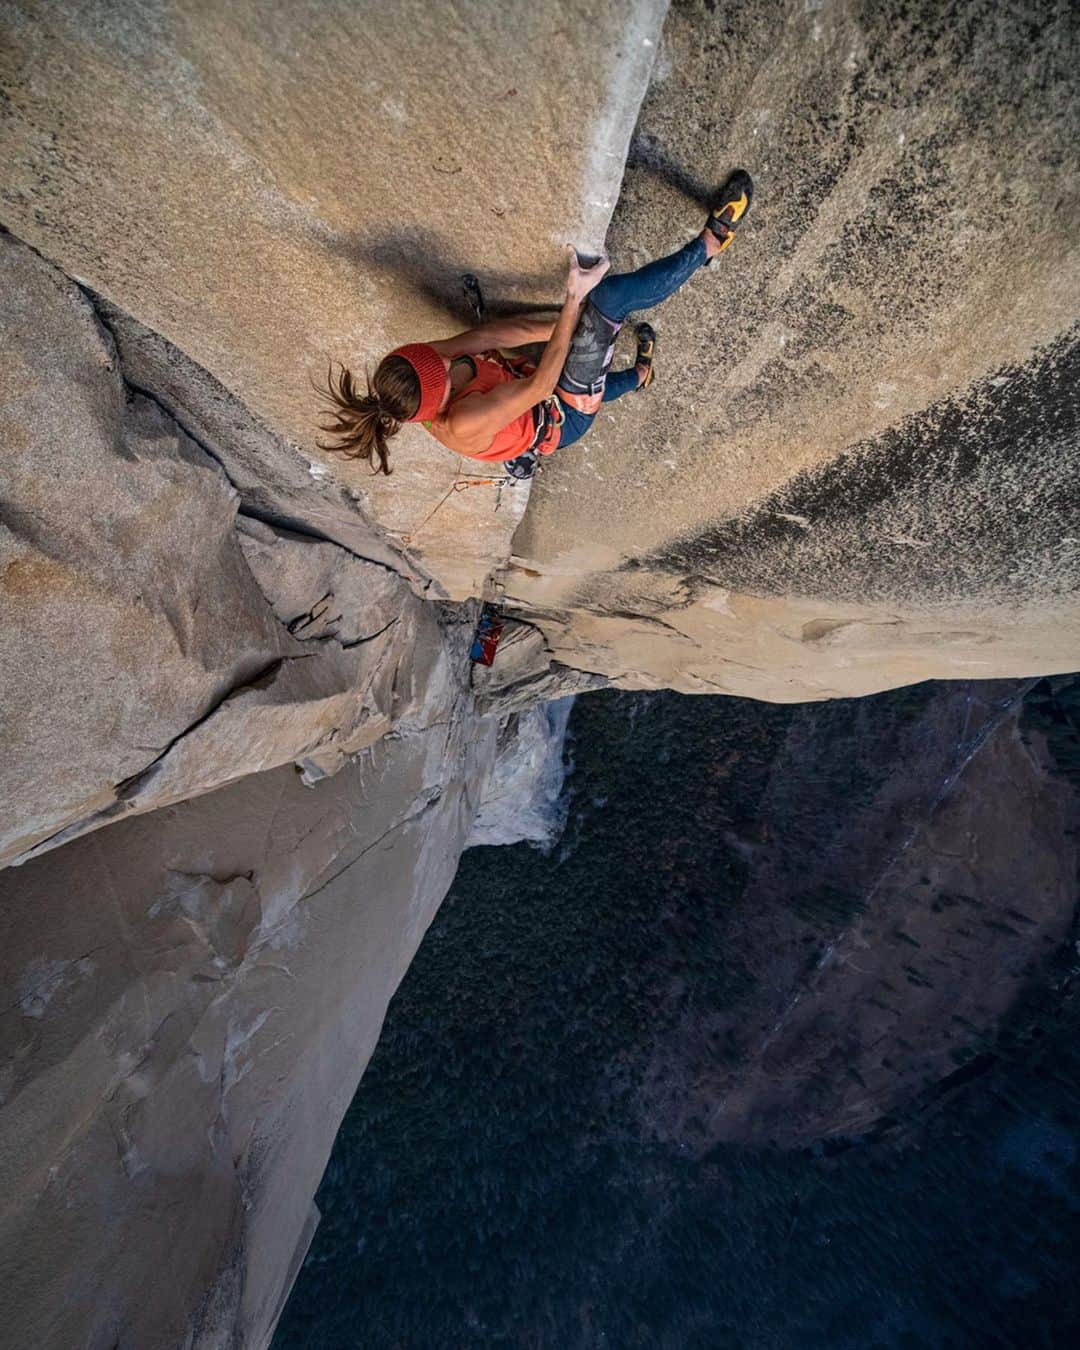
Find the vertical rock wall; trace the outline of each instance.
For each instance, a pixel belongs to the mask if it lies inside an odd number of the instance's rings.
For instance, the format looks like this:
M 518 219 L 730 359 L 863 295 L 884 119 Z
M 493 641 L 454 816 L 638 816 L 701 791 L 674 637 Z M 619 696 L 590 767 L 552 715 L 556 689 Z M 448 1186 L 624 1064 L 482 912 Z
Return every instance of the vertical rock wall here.
M 447 688 L 440 723 L 378 745 L 311 789 L 286 765 L 193 801 L 118 824 L 0 875 L 5 991 L 12 997 L 0 1020 L 2 1042 L 0 1269 L 5 1287 L 5 1336 L 11 1345 L 161 1348 L 264 1345 L 310 1236 L 311 1201 L 341 1118 L 376 1040 L 387 1003 L 456 869 L 495 741 L 456 709 Z
M 311 1195 L 392 993 L 451 877 L 500 746 L 499 718 L 532 698 L 613 681 L 782 698 L 824 697 L 944 674 L 1023 674 L 1076 665 L 1075 234 L 1075 18 L 1046 3 L 1023 15 L 978 3 L 931 6 L 679 4 L 660 43 L 661 3 L 443 7 L 23 1 L 6 6 L 0 61 L 0 216 L 2 265 L 0 614 L 4 801 L 0 918 L 4 964 L 0 1246 L 9 1335 L 21 1346 L 263 1346 L 312 1230 Z M 399 340 L 462 327 L 460 273 L 477 272 L 495 311 L 555 300 L 560 243 L 601 244 L 650 70 L 657 77 L 631 150 L 628 189 L 611 241 L 617 265 L 638 264 L 693 232 L 710 186 L 739 160 L 757 175 L 760 195 L 737 247 L 662 314 L 660 383 L 547 467 L 505 582 L 528 622 L 512 630 L 502 666 L 473 699 L 465 659 L 475 608 L 434 601 L 472 595 L 507 558 L 526 494 L 449 493 L 462 466 L 414 429 L 396 442 L 397 473 L 381 482 L 314 449 L 312 380 L 334 356 L 361 366 Z
M 1006 10 L 989 0 L 939 0 L 918 4 L 829 0 L 772 4 L 686 0 L 674 6 L 632 147 L 609 247 L 620 269 L 676 249 L 701 228 L 710 194 L 734 166 L 751 170 L 757 191 L 735 244 L 650 316 L 659 334 L 656 384 L 603 409 L 588 439 L 557 458 L 538 485 L 516 541 L 509 591 L 544 630 L 559 660 L 630 684 L 792 699 L 859 693 L 925 678 L 1033 674 L 1075 669 L 1080 648 L 1080 564 L 1075 525 L 1080 509 L 1080 434 L 1076 401 L 1080 215 L 1080 25 L 1075 7 L 1044 0 Z
M 417 529 L 460 472 L 457 460 L 415 427 L 398 437 L 397 473 L 384 482 L 315 450 L 313 379 L 323 379 L 331 357 L 364 369 L 399 342 L 447 335 L 469 324 L 459 277 L 476 273 L 493 308 L 559 301 L 564 241 L 599 249 L 618 193 L 625 153 L 659 39 L 664 0 L 637 0 L 618 9 L 597 0 L 458 8 L 408 0 L 391 5 L 334 0 L 216 5 L 197 0 L 71 5 L 61 0 L 28 0 L 6 6 L 0 75 L 4 112 L 0 125 L 0 222 L 145 326 L 163 335 L 218 379 L 274 431 L 295 441 L 318 471 L 336 475 L 387 529 L 410 537 L 450 595 L 472 594 L 506 548 L 524 501 L 495 515 L 490 493 L 456 497 L 419 536 Z
M 558 300 L 563 241 L 600 248 L 663 18 L 663 3 L 471 7 L 158 3 L 6 6 L 0 58 L 0 218 L 2 242 L 3 621 L 3 858 L 23 864 L 0 874 L 4 961 L 0 1254 L 8 1334 L 18 1345 L 188 1347 L 266 1344 L 313 1227 L 311 1197 L 393 991 L 452 876 L 497 753 L 513 754 L 507 726 L 474 711 L 466 658 L 475 613 L 430 602 L 473 594 L 504 557 L 527 494 L 447 496 L 459 462 L 414 429 L 401 436 L 389 482 L 315 449 L 316 381 L 335 357 L 362 369 L 396 342 L 466 327 L 460 274 L 478 273 L 492 312 Z
M 512 727 L 475 709 L 467 660 L 477 608 L 421 601 L 404 575 L 353 550 L 379 537 L 352 506 L 312 489 L 312 522 L 302 530 L 287 448 L 181 360 L 157 366 L 124 324 L 121 353 L 83 292 L 30 249 L 0 236 L 0 423 L 5 449 L 0 556 L 0 766 L 6 870 L 0 871 L 0 1190 L 0 1274 L 5 1290 L 5 1336 L 15 1345 L 165 1348 L 265 1345 L 314 1226 L 311 1202 L 337 1127 L 375 1042 L 386 1006 L 453 875 L 498 754 L 514 755 Z M 170 375 L 160 398 L 150 387 L 163 369 Z M 263 457 L 266 482 L 244 479 Z

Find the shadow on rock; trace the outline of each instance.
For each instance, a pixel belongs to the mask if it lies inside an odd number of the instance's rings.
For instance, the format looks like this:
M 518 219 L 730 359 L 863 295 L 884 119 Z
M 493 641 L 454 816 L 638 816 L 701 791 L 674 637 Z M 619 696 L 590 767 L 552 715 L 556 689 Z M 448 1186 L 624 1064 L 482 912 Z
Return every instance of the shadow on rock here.
M 405 229 L 391 235 L 373 238 L 355 234 L 326 241 L 330 251 L 367 271 L 372 269 L 393 276 L 399 283 L 410 287 L 455 320 L 471 327 L 475 320 L 463 287 L 463 276 L 472 273 L 478 277 L 488 318 L 556 312 L 558 305 L 523 301 L 509 297 L 524 293 L 537 293 L 554 288 L 552 273 L 546 272 L 523 274 L 482 268 L 475 257 L 462 256 L 448 240 L 431 230 Z
M 627 157 L 627 169 L 640 169 L 676 189 L 704 211 L 708 211 L 714 200 L 718 185 L 707 183 L 693 174 L 675 159 L 656 137 L 640 132 L 632 138 Z

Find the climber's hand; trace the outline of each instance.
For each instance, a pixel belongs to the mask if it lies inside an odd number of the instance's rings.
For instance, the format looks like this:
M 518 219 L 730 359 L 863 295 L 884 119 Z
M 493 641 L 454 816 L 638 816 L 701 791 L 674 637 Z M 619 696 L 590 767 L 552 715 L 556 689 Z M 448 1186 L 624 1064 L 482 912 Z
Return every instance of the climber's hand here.
M 568 264 L 567 298 L 581 302 L 598 284 L 610 268 L 610 259 L 604 254 L 590 267 L 583 267 L 573 246 L 567 244 Z

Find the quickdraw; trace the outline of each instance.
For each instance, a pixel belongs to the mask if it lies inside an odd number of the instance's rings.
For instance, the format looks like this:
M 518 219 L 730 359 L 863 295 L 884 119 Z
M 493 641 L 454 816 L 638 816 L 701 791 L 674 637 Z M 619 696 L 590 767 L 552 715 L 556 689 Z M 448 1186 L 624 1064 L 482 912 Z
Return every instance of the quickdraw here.
M 492 486 L 498 489 L 495 511 L 501 504 L 501 491 L 504 486 L 517 484 L 520 480 L 508 475 L 487 478 L 469 477 L 455 480 L 447 491 L 416 529 L 410 533 L 401 536 L 403 543 L 409 546 L 451 496 L 473 487 Z

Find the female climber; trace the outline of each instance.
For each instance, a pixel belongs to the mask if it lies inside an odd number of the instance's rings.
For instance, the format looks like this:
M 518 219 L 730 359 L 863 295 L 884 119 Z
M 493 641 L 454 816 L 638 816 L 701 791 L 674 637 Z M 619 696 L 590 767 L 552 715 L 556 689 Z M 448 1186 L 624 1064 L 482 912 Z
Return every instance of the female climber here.
M 320 429 L 337 440 L 320 447 L 370 462 L 376 472 L 390 473 L 387 443 L 404 422 L 419 422 L 446 447 L 462 455 L 486 462 L 499 461 L 512 477 L 529 478 L 539 457 L 576 442 L 588 430 L 601 404 L 651 384 L 654 375 L 655 333 L 646 322 L 636 325 L 637 357 L 633 367 L 609 374 L 616 335 L 630 313 L 655 306 L 672 294 L 698 269 L 729 246 L 752 201 L 752 181 L 743 170 L 732 174 L 699 235 L 677 252 L 627 274 L 607 275 L 607 258 L 583 269 L 571 247 L 566 299 L 557 321 L 520 318 L 493 321 L 445 340 L 401 346 L 380 361 L 363 395 L 348 367 L 329 375 L 327 392 L 332 407 Z M 538 364 L 503 355 L 501 350 L 538 342 L 547 343 Z

